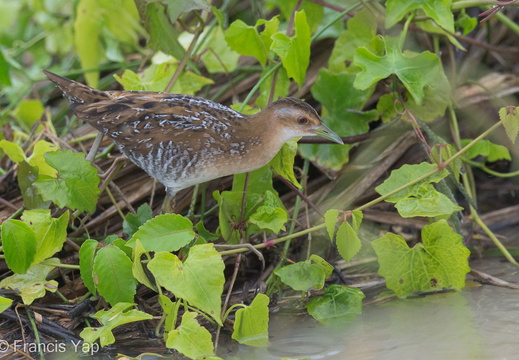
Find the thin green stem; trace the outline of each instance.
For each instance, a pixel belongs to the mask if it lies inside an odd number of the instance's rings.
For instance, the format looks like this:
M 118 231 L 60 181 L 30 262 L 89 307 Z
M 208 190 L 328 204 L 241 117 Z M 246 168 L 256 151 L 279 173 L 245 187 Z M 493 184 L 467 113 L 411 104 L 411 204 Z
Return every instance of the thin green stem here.
M 486 225 L 481 219 L 477 212 L 474 208 L 470 207 L 472 218 L 475 223 L 487 234 L 496 246 L 501 252 L 509 262 L 519 267 L 519 264 L 513 257 L 506 248 L 499 240 L 492 231 Z
M 254 249 L 260 249 L 275 245 L 286 241 L 295 238 L 305 235 L 312 232 L 318 231 L 325 228 L 327 224 L 323 224 L 317 225 L 307 229 L 273 240 L 265 242 L 261 244 L 253 245 Z M 250 251 L 250 247 L 244 247 L 242 248 L 238 248 L 230 250 L 221 251 L 220 254 L 221 256 L 240 253 Z
M 44 357 L 43 349 L 41 346 L 41 340 L 39 335 L 39 331 L 31 311 L 29 308 L 26 308 L 26 312 L 27 316 L 29 319 L 33 332 L 36 344 L 38 345 L 37 349 L 38 347 L 39 356 L 41 360 L 45 360 L 45 355 Z
M 499 21 L 500 21 L 511 30 L 517 34 L 515 35 L 519 35 L 519 25 L 502 13 L 501 12 L 497 12 L 495 15 Z M 513 4 L 516 5 L 518 4 Z
M 519 176 L 519 170 L 513 172 L 507 173 L 503 173 L 494 171 L 490 169 L 482 163 L 467 159 L 463 159 L 461 160 L 469 164 L 474 167 L 478 168 L 487 173 L 494 176 L 502 178 L 508 178 L 512 177 Z
M 488 6 L 495 6 L 500 4 L 498 1 L 494 0 L 467 0 L 465 1 L 461 1 L 453 2 L 451 6 L 451 10 L 458 10 L 467 8 L 471 7 Z M 519 4 L 515 3 L 517 4 L 511 4 L 511 6 L 518 6 Z

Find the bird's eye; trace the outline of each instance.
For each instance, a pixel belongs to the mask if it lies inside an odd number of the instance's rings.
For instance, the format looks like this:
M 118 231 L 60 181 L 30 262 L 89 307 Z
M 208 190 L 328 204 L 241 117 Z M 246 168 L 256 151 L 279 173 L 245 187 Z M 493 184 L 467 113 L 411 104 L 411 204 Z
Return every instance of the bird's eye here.
M 299 117 L 297 120 L 299 124 L 304 125 L 308 123 L 308 119 L 305 117 Z

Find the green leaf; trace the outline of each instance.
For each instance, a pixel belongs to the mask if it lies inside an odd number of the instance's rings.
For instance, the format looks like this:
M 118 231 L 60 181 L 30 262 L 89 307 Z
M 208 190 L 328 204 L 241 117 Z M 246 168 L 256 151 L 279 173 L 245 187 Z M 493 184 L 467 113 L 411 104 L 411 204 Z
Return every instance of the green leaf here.
M 255 26 L 249 26 L 241 20 L 235 20 L 225 32 L 225 39 L 230 48 L 242 55 L 253 56 L 259 61 L 262 66 L 265 66 L 267 57 L 266 49 L 262 40 Z
M 123 251 L 114 245 L 109 245 L 100 249 L 95 256 L 93 268 L 93 276 L 97 283 L 97 290 L 112 306 L 120 302 L 131 302 L 136 292 L 137 280 L 133 277 L 132 270 L 132 262 Z
M 281 58 L 283 65 L 287 72 L 288 76 L 293 78 L 300 87 L 306 78 L 306 71 L 308 67 L 310 59 L 310 43 L 311 45 L 310 30 L 308 24 L 306 15 L 304 11 L 298 11 L 295 15 L 294 25 L 295 31 L 295 35 L 290 38 L 283 33 L 279 32 L 273 35 L 271 49 L 273 51 Z
M 213 346 L 211 333 L 197 322 L 196 318 L 197 313 L 188 311 L 183 314 L 180 326 L 176 329 L 169 332 L 166 341 L 166 346 L 169 348 L 175 349 L 189 358 L 194 359 L 201 359 L 213 355 Z
M 122 76 L 114 75 L 114 77 L 126 90 L 147 91 L 163 91 L 168 85 L 173 75 L 178 67 L 178 65 L 165 62 L 157 65 L 151 65 L 142 72 L 137 74 L 130 70 L 125 70 Z M 192 95 L 206 85 L 214 83 L 211 79 L 195 74 L 189 71 L 183 71 L 171 89 L 171 93 L 176 93 Z
M 42 176 L 34 183 L 44 200 L 50 200 L 60 207 L 65 207 L 93 213 L 95 209 L 99 192 L 98 184 L 101 181 L 97 175 L 97 169 L 91 165 L 89 161 L 85 160 L 85 154 L 81 153 L 75 153 L 70 150 L 66 151 L 45 152 L 45 158 L 48 164 L 57 170 L 57 177 Z
M 62 249 L 64 242 L 66 241 L 69 216 L 68 212 L 63 213 L 59 218 L 53 218 L 49 209 L 37 209 L 33 210 L 26 210 L 20 218 L 34 231 L 36 242 L 36 251 L 32 265 L 34 265 L 50 257 Z
M 466 13 L 465 9 L 462 9 L 462 10 L 459 14 L 455 22 L 456 27 L 462 28 L 463 30 L 463 35 L 465 36 L 467 35 L 475 29 L 478 23 L 478 19 L 475 17 L 471 17 Z
M 354 14 L 354 16 L 347 21 L 347 27 L 336 40 L 332 52 L 328 61 L 328 67 L 330 72 L 337 73 L 344 71 L 348 67 L 347 64 L 353 61 L 357 48 L 364 47 L 375 53 L 379 53 L 380 42 L 380 38 L 376 36 L 377 28 L 376 18 L 370 9 L 366 8 Z
M 137 211 L 137 214 L 128 213 L 125 217 L 123 224 L 123 230 L 130 238 L 139 228 L 139 227 L 145 223 L 153 217 L 152 210 L 149 205 L 150 204 L 145 203 L 140 206 Z
M 96 251 L 99 244 L 97 240 L 88 239 L 83 242 L 79 251 L 79 262 L 81 278 L 82 278 L 85 285 L 92 295 L 98 294 L 94 280 L 94 262 Z
M 458 290 L 464 287 L 466 275 L 470 270 L 468 263 L 469 250 L 463 245 L 462 236 L 455 233 L 444 219 L 435 223 L 425 226 L 422 231 L 422 243 L 416 244 L 411 250 L 402 237 L 391 233 L 373 241 L 372 244 L 380 263 L 379 274 L 385 278 L 387 287 L 395 292 L 397 296 L 404 297 L 416 293 L 435 291 L 450 289 Z
M 150 37 L 150 41 L 147 45 L 153 50 L 160 51 L 175 57 L 176 59 L 180 59 L 184 56 L 185 50 L 179 42 L 178 39 L 178 32 L 166 13 L 166 6 L 158 2 L 150 2 L 143 0 L 135 0 L 141 18 Z
M 326 69 L 320 69 L 317 79 L 312 88 L 312 95 L 324 106 L 322 121 L 340 136 L 352 136 L 369 132 L 369 122 L 378 119 L 378 112 L 374 110 L 365 112 L 361 111 L 373 92 L 373 88 L 360 91 L 352 86 L 355 79 L 355 73 L 345 72 L 335 74 Z M 303 144 L 298 147 L 302 156 L 317 163 L 318 167 L 335 171 L 342 169 L 343 165 L 348 162 L 350 145 L 325 144 L 321 145 L 313 144 Z
M 16 274 L 3 279 L 0 283 L 0 288 L 5 289 L 11 289 L 17 291 L 22 298 L 24 305 L 30 305 L 35 300 L 46 295 L 46 291 L 55 292 L 58 288 L 58 283 L 54 280 L 47 281 L 46 279 L 49 273 L 60 263 L 59 259 L 48 259 L 45 265 L 41 264 L 35 265 L 30 267 L 25 274 Z
M 224 32 L 220 26 L 216 26 L 207 38 L 206 42 L 204 42 L 204 50 L 201 56 L 201 58 L 210 74 L 213 73 L 223 72 L 228 74 L 236 70 L 240 55 L 229 47 L 224 37 Z
M 92 69 L 97 69 L 103 56 L 99 37 L 101 29 L 101 18 L 98 13 L 99 9 L 98 0 L 79 0 L 77 7 L 74 25 L 74 36 L 75 48 L 79 57 L 82 69 L 85 71 L 85 78 L 90 87 L 97 88 L 99 77 L 99 71 L 92 71 Z
M 115 343 L 115 338 L 111 331 L 118 326 L 136 321 L 149 320 L 153 319 L 152 315 L 133 309 L 129 310 L 136 304 L 120 302 L 107 311 L 101 310 L 92 316 L 100 322 L 103 326 L 98 328 L 88 327 L 83 330 L 80 335 L 83 340 L 87 343 L 93 343 L 99 340 L 101 347 Z
M 323 262 L 327 264 L 324 260 L 316 255 L 312 255 L 312 257 L 308 260 L 285 266 L 273 272 L 280 277 L 281 281 L 296 291 L 307 291 L 311 289 L 323 289 L 325 280 L 329 277 L 334 268 L 324 267 Z
M 336 237 L 337 248 L 340 254 L 347 263 L 357 254 L 361 247 L 361 242 L 359 238 L 356 230 L 347 222 L 343 222 L 340 226 L 337 232 Z
M 145 35 L 144 30 L 141 25 L 138 11 L 137 10 L 135 2 L 132 0 L 120 0 L 116 1 L 110 0 L 98 0 L 98 7 L 102 15 L 103 24 L 110 34 L 104 37 L 105 42 L 109 38 L 113 38 L 116 45 L 118 48 L 121 44 L 135 46 L 138 46 L 139 37 Z
M 365 296 L 360 289 L 339 285 L 330 285 L 324 289 L 324 295 L 316 297 L 307 303 L 306 307 L 310 315 L 320 322 L 326 325 L 341 325 L 353 319 L 362 313 L 362 300 Z
M 19 103 L 14 112 L 15 117 L 17 118 L 18 122 L 25 130 L 29 131 L 36 122 L 40 120 L 44 112 L 44 107 L 40 100 L 24 100 Z
M 180 215 L 174 214 L 163 214 L 149 220 L 138 229 L 127 243 L 127 246 L 134 247 L 137 239 L 139 240 L 146 251 L 175 251 L 186 245 L 195 238 L 195 234 L 192 222 L 188 219 Z
M 444 169 L 433 174 L 420 182 L 405 189 L 387 198 L 386 201 L 394 203 L 401 216 L 406 218 L 418 216 L 435 217 L 449 215 L 456 211 L 462 210 L 462 208 L 453 203 L 447 196 L 437 191 L 431 183 L 438 182 L 449 174 L 448 170 Z M 406 164 L 399 169 L 392 171 L 390 177 L 375 189 L 380 195 L 385 195 L 417 178 L 430 172 L 437 168 L 436 164 L 423 163 L 415 165 Z
M 504 107 L 499 110 L 499 116 L 502 122 L 508 137 L 511 140 L 512 144 L 515 144 L 515 141 L 519 132 L 519 113 L 516 107 L 509 106 L 511 107 Z
M 9 158 L 11 160 L 14 162 L 19 163 L 25 160 L 25 154 L 23 150 L 18 144 L 5 140 L 0 140 L 0 148 Z
M 236 313 L 236 318 L 232 338 L 243 344 L 250 346 L 257 346 L 259 347 L 268 345 L 268 330 L 269 312 L 268 305 L 270 301 L 269 297 L 263 294 L 258 294 L 254 299 L 250 305 L 240 309 Z
M 261 205 L 249 218 L 249 221 L 254 224 L 256 224 L 259 228 L 269 230 L 276 234 L 277 234 L 282 230 L 286 230 L 284 225 L 288 220 L 288 214 L 285 209 L 279 207 L 265 206 Z
M 315 31 L 322 21 L 323 13 L 323 6 L 315 3 L 311 1 L 304 1 L 300 4 L 300 10 L 304 10 L 307 15 L 308 19 L 308 23 L 312 31 Z M 283 0 L 285 1 L 270 0 L 269 2 L 280 9 L 283 16 L 286 20 L 290 19 L 292 15 L 294 10 L 298 4 L 298 0 Z M 339 5 L 342 3 L 335 1 L 331 3 L 334 3 L 335 5 Z
M 463 210 L 463 208 L 457 205 L 444 194 L 439 192 L 431 185 L 419 190 L 417 194 L 408 197 L 400 200 L 395 205 L 395 207 L 403 218 L 409 218 L 418 216 L 427 217 L 439 217 L 453 214 L 455 212 Z
M 409 183 L 415 179 L 437 169 L 437 165 L 424 162 L 423 163 L 410 165 L 411 164 L 405 164 L 400 168 L 392 171 L 390 177 L 377 187 L 374 189 L 381 195 L 385 195 Z M 436 183 L 450 174 L 447 170 L 444 169 L 440 171 L 437 171 L 427 178 L 418 183 L 399 192 L 386 199 L 387 202 L 395 203 L 400 200 L 412 196 L 418 195 L 419 191 L 431 183 Z
M 389 94 L 385 94 L 380 97 L 377 105 L 377 109 L 382 116 L 382 121 L 387 122 L 403 113 L 404 108 L 408 110 L 417 118 L 423 121 L 428 122 L 432 121 L 441 116 L 443 116 L 447 107 L 450 103 L 450 96 L 449 85 L 446 77 L 442 77 L 439 81 L 433 82 L 424 88 L 424 100 L 422 104 L 418 104 L 407 90 L 404 96 L 395 92 Z M 404 97 L 404 107 L 397 98 Z
M 354 60 L 354 64 L 360 67 L 362 71 L 357 76 L 353 85 L 360 90 L 367 89 L 379 81 L 395 74 L 409 92 L 417 104 L 421 105 L 424 100 L 426 87 L 441 89 L 448 94 L 450 89 L 439 58 L 434 54 L 426 51 L 418 54 L 409 51 L 404 53 L 400 50 L 399 43 L 399 39 L 390 37 L 383 37 L 385 48 L 385 55 L 381 56 L 373 53 L 366 48 L 358 48 Z
M 38 168 L 32 166 L 27 163 L 27 161 L 23 161 L 19 163 L 18 174 L 18 184 L 20 188 L 21 194 L 24 201 L 24 205 L 27 209 L 42 208 L 48 208 L 50 205 L 50 201 L 44 201 L 42 197 L 39 193 L 37 187 L 36 189 L 35 183 L 39 176 L 38 172 Z
M 7 87 L 11 86 L 11 82 L 9 74 L 10 66 L 8 62 L 6 60 L 4 54 L 4 50 L 0 48 L 0 84 Z
M 34 231 L 25 223 L 19 220 L 10 219 L 3 222 L 1 226 L 2 244 L 5 260 L 9 268 L 14 272 L 18 274 L 25 274 L 33 261 L 36 253 L 37 245 L 36 237 Z
M 48 152 L 53 152 L 59 150 L 58 146 L 52 143 L 48 142 L 44 140 L 39 140 L 34 146 L 31 156 L 27 160 L 30 165 L 38 168 L 38 174 L 47 176 L 56 177 L 57 173 L 56 169 L 50 166 L 45 160 L 45 154 Z
M 454 20 L 451 8 L 452 0 L 388 0 L 386 4 L 386 28 L 390 28 L 403 18 L 408 13 L 414 10 L 420 10 L 424 12 L 426 16 L 432 18 L 435 22 L 446 30 L 453 33 L 454 31 Z
M 266 50 L 270 49 L 273 41 L 272 38 L 273 35 L 278 32 L 280 22 L 278 14 L 269 20 L 263 19 L 258 19 L 256 23 L 256 28 L 263 26 L 264 30 L 260 33 L 260 37 L 263 43 Z
M 176 256 L 170 253 L 162 252 L 156 253 L 154 258 L 148 263 L 148 268 L 153 274 L 159 283 L 177 297 L 183 299 L 193 306 L 197 307 L 211 316 L 218 324 L 222 325 L 221 318 L 221 296 L 225 279 L 223 273 L 225 267 L 221 257 L 212 244 L 194 245 L 190 250 L 187 259 L 183 262 Z
M 199 221 L 195 226 L 195 228 L 197 231 L 198 235 L 208 242 L 211 241 L 215 241 L 219 239 L 218 235 L 212 233 L 206 229 L 204 224 L 203 221 Z
M 479 140 L 476 144 L 472 145 L 465 153 L 465 155 L 468 159 L 472 159 L 481 156 L 486 157 L 488 162 L 492 162 L 500 160 L 511 160 L 511 156 L 509 150 L 504 146 L 492 143 L 488 140 Z M 469 144 L 473 140 L 467 139 L 462 139 L 460 144 L 464 147 Z
M 13 300 L 3 297 L 0 296 L 0 313 L 4 312 L 6 310 L 10 307 L 13 301 Z
M 302 188 L 302 187 L 297 180 L 294 174 L 294 160 L 297 153 L 297 143 L 301 137 L 297 137 L 290 140 L 285 143 L 280 150 L 273 159 L 269 163 L 277 174 L 282 176 L 293 184 L 298 188 Z
M 147 260 L 150 260 L 150 256 L 146 252 L 139 240 L 137 240 L 134 247 L 132 259 L 133 259 L 132 268 L 132 273 L 135 278 L 141 283 L 145 285 L 149 288 L 157 292 L 157 288 L 150 280 L 147 273 L 144 269 L 143 265 L 141 261 L 141 255 L 145 254 Z
M 232 190 L 234 191 L 225 191 L 220 194 L 215 192 L 213 195 L 219 204 L 219 230 L 223 238 L 229 243 L 238 243 L 240 238 L 240 232 L 234 226 L 237 221 L 241 221 L 242 215 L 242 208 L 243 192 L 246 174 L 238 174 L 234 176 Z M 273 207 L 278 207 L 284 209 L 284 206 L 272 185 L 272 174 L 269 164 L 248 174 L 247 193 L 245 211 L 242 220 L 247 221 L 260 205 L 267 205 Z M 253 234 L 264 232 L 261 228 L 253 224 L 247 227 L 245 236 L 247 237 Z
M 165 316 L 164 326 L 165 338 L 167 338 L 167 333 L 174 329 L 175 325 L 177 321 L 178 311 L 181 305 L 181 301 L 172 302 L 167 296 L 160 294 L 158 296 L 159 305 L 160 304 Z
M 204 0 L 165 0 L 166 6 L 167 4 L 168 13 L 171 23 L 175 23 L 180 15 L 190 12 L 194 10 L 201 10 L 210 11 L 210 5 Z
M 338 214 L 340 210 L 331 209 L 327 211 L 326 211 L 324 215 L 325 222 L 327 230 L 328 236 L 329 234 L 330 241 L 334 242 L 333 241 L 335 237 L 335 232 Z

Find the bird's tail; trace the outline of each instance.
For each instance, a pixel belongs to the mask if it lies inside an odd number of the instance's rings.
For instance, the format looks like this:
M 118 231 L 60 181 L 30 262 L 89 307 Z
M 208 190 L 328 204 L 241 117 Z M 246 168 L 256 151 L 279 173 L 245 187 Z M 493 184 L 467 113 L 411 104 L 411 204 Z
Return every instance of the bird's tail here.
M 88 86 L 53 73 L 45 70 L 42 70 L 48 78 L 57 85 L 57 86 L 64 94 L 70 101 L 74 105 L 90 104 L 101 101 L 110 99 L 109 95 L 102 91 L 94 89 Z

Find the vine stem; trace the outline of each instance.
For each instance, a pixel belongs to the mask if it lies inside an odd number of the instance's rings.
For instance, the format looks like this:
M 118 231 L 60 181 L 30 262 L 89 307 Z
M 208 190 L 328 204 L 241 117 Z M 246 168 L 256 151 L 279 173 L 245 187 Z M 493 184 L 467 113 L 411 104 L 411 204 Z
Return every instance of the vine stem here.
M 475 209 L 471 206 L 470 208 L 472 220 L 482 229 L 493 242 L 495 245 L 501 252 L 509 262 L 519 267 L 519 263 L 517 262 L 506 248 L 490 229 L 487 226 L 481 219 L 479 215 Z

